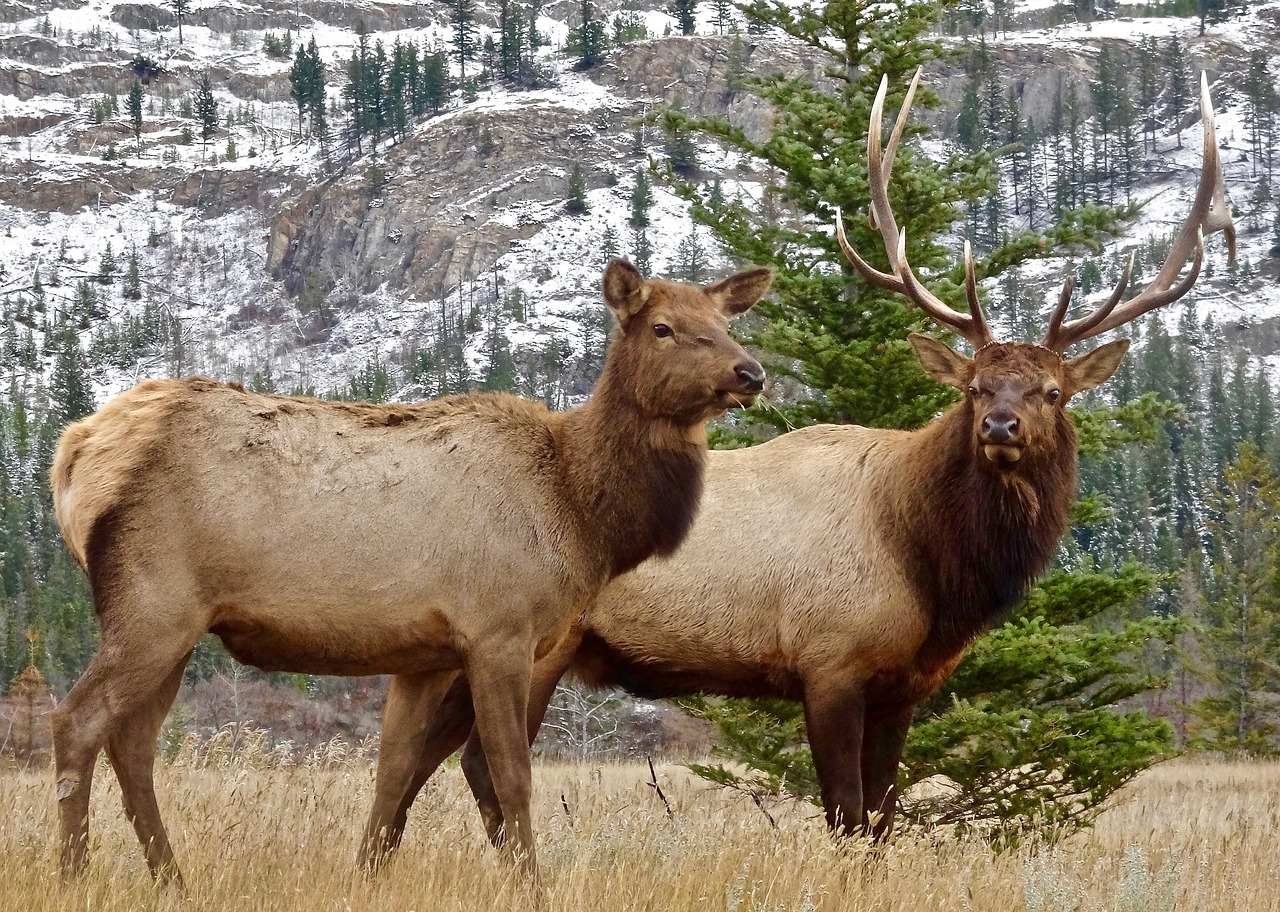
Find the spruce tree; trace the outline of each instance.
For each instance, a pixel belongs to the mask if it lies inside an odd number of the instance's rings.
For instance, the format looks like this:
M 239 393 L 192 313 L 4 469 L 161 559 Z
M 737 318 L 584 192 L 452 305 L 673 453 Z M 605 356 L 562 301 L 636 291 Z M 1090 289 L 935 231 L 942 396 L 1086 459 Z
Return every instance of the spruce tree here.
M 569 51 L 577 56 L 576 69 L 585 70 L 597 65 L 603 58 L 607 45 L 607 38 L 605 24 L 590 0 L 579 0 L 578 8 L 579 14 L 578 24 L 569 31 Z
M 177 21 L 179 44 L 183 44 L 183 22 L 187 14 L 191 8 L 191 0 L 166 0 L 166 5 L 173 11 Z
M 631 214 L 628 223 L 635 228 L 642 228 L 649 226 L 648 210 L 652 203 L 652 192 L 650 183 L 644 168 L 637 168 L 631 198 Z
M 216 132 L 218 127 L 217 103 L 214 96 L 209 76 L 206 70 L 202 75 L 197 88 L 194 105 L 196 116 L 200 123 L 200 134 L 206 150 L 208 141 Z
M 867 223 L 866 134 L 871 102 L 883 75 L 891 91 L 886 111 L 895 111 L 916 68 L 939 58 L 944 48 L 929 35 L 943 9 L 933 4 L 890 6 L 857 0 L 787 6 L 760 0 L 743 9 L 750 18 L 786 32 L 824 57 L 835 87 L 782 76 L 753 78 L 751 86 L 777 111 L 769 137 L 756 141 L 730 122 L 665 114 L 667 128 L 702 131 L 774 170 L 787 216 L 774 222 L 736 202 L 713 209 L 696 186 L 683 186 L 697 219 L 711 227 L 730 257 L 775 267 L 774 299 L 758 306 L 766 320 L 751 340 L 773 357 L 772 374 L 798 380 L 799 401 L 774 401 L 767 411 L 747 413 L 753 436 L 820 421 L 906 428 L 926 422 L 955 396 L 927 381 L 904 337 L 922 325 L 902 301 L 865 283 L 846 263 L 827 226 L 839 205 L 853 246 L 883 270 L 885 255 L 878 232 Z M 1144 691 L 1157 682 L 1126 658 L 1172 635 L 1172 625 L 1154 618 L 1104 625 L 1097 616 L 1121 613 L 1154 590 L 1152 575 L 1136 568 L 1121 574 L 1061 574 L 1050 577 L 1006 625 L 975 646 L 955 677 L 922 709 L 907 757 L 907 784 L 941 772 L 962 783 L 955 804 L 926 814 L 977 828 L 978 817 L 990 822 L 998 838 L 1009 842 L 1036 814 L 1067 825 L 1087 823 L 1112 791 L 1164 754 L 1170 735 L 1167 725 L 1110 708 L 1115 699 Z M 913 119 L 898 150 L 888 191 L 907 243 L 906 258 L 951 307 L 964 310 L 959 257 L 939 243 L 957 218 L 957 205 L 987 196 L 994 188 L 994 161 L 986 152 L 939 161 L 920 152 L 913 139 L 925 130 Z M 724 750 L 757 781 L 812 796 L 813 776 L 796 705 L 783 701 L 711 701 L 701 705 L 724 737 Z M 999 242 L 977 269 L 980 278 L 992 277 L 1067 243 L 1093 242 L 1114 229 L 1114 213 L 1088 210 L 1069 213 L 1042 233 L 1026 232 Z M 1081 442 L 1095 449 L 1120 435 L 1115 418 L 1145 419 L 1142 409 L 1082 417 Z M 702 769 L 718 781 L 743 783 L 737 771 Z M 917 94 L 917 107 L 937 104 L 926 88 Z
M 667 10 L 676 21 L 682 35 L 693 35 L 696 29 L 696 16 L 698 0 L 671 0 Z
M 445 0 L 445 4 L 450 12 L 450 19 L 453 26 L 452 54 L 458 62 L 460 70 L 459 82 L 466 84 L 466 64 L 475 57 L 478 26 L 476 22 L 475 0 Z
M 135 79 L 130 89 L 127 99 L 127 109 L 137 148 L 140 152 L 140 139 L 143 123 L 143 107 L 144 93 L 142 84 L 140 80 Z
M 1166 97 L 1166 116 L 1175 126 L 1177 137 L 1177 147 L 1182 149 L 1182 118 L 1190 98 L 1191 86 L 1191 75 L 1184 51 L 1178 38 L 1173 36 L 1166 47 L 1164 56 L 1165 68 L 1168 75 L 1168 89 Z
M 580 164 L 574 163 L 568 178 L 567 196 L 565 206 L 566 211 L 572 214 L 580 214 L 588 211 L 585 181 Z
M 1197 745 L 1233 754 L 1275 753 L 1277 749 L 1276 721 L 1269 711 L 1272 693 L 1280 689 L 1280 670 L 1272 659 L 1280 647 L 1280 483 L 1256 444 L 1245 442 L 1213 491 L 1208 507 L 1219 517 L 1214 521 L 1215 543 L 1200 645 L 1205 661 L 1202 675 L 1214 690 L 1193 707 Z

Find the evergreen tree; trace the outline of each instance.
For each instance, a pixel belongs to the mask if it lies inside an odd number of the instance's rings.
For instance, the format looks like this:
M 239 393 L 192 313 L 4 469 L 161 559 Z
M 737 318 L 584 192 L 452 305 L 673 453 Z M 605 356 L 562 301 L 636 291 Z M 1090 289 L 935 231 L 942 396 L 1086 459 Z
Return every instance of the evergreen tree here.
M 707 256 L 696 227 L 681 240 L 677 247 L 674 275 L 682 281 L 699 285 L 706 281 L 708 270 Z
M 647 236 L 646 228 L 640 227 L 632 227 L 632 248 L 630 261 L 642 275 L 649 275 L 652 270 L 652 248 Z
M 726 34 L 732 26 L 732 17 L 734 6 L 732 0 L 712 0 L 713 17 L 712 21 L 720 35 Z
M 866 132 L 871 102 L 883 74 L 891 90 L 886 111 L 896 110 L 913 72 L 944 52 L 929 34 L 942 10 L 935 4 L 886 5 L 850 0 L 794 6 L 761 1 L 745 7 L 746 14 L 826 54 L 835 87 L 782 76 L 754 78 L 752 85 L 777 111 L 768 137 L 757 142 L 734 124 L 667 113 L 664 126 L 702 130 L 774 169 L 788 217 L 772 221 L 734 202 L 713 211 L 695 187 L 685 186 L 696 218 L 714 230 L 730 257 L 775 267 L 774 299 L 757 306 L 767 321 L 751 341 L 777 357 L 771 369 L 810 393 L 797 402 L 775 402 L 767 412 L 746 415 L 753 424 L 782 430 L 816 421 L 910 428 L 928 420 L 955 395 L 928 383 L 905 340 L 918 318 L 904 303 L 865 283 L 845 262 L 832 237 L 803 218 L 826 224 L 839 204 L 854 247 L 884 269 L 883 241 L 867 221 Z M 943 770 L 963 784 L 956 822 L 982 815 L 1019 817 L 1008 825 L 1015 832 L 1033 810 L 1066 823 L 1087 821 L 1115 788 L 1162 755 L 1169 737 L 1168 727 L 1137 714 L 1117 715 L 1101 692 L 1132 694 L 1153 686 L 1155 679 L 1124 658 L 1171 632 L 1151 618 L 1110 629 L 1095 618 L 1105 610 L 1117 611 L 1152 590 L 1151 575 L 1135 570 L 1123 576 L 1069 574 L 1052 580 L 1054 599 L 1028 600 L 1014 620 L 970 656 L 979 670 L 945 686 L 930 704 L 938 725 L 917 733 L 909 782 Z M 925 128 L 908 122 L 888 190 L 907 243 L 906 259 L 918 270 L 932 270 L 928 285 L 954 308 L 964 308 L 959 258 L 938 243 L 955 219 L 957 204 L 983 197 L 993 190 L 993 160 L 986 154 L 939 160 L 921 153 L 913 140 Z M 770 777 L 769 764 L 796 764 L 784 774 L 787 789 L 804 793 L 807 753 L 799 749 L 798 708 L 782 701 L 717 702 L 709 708 L 737 761 Z M 992 277 L 1065 243 L 1095 239 L 1114 225 L 1113 215 L 1092 210 L 1071 214 L 1042 234 L 1026 232 L 998 245 L 978 268 L 979 277 Z M 1097 668 L 1083 688 L 1057 689 L 1067 673 L 1043 673 L 1044 660 L 1019 661 L 1045 648 L 1071 668 Z M 1034 798 L 1013 811 L 1006 796 L 1024 791 L 1019 772 L 1034 767 L 1024 792 Z M 1096 416 L 1080 436 L 1095 439 L 1108 418 Z M 916 105 L 937 104 L 928 90 L 920 91 Z M 993 752 L 970 750 L 973 743 L 1001 745 Z M 1026 677 L 995 672 L 1018 664 Z
M 140 152 L 140 139 L 143 123 L 143 106 L 144 94 L 142 84 L 140 80 L 135 79 L 131 87 L 127 100 L 127 108 L 137 148 Z
M 423 111 L 428 110 L 433 114 L 439 114 L 448 99 L 448 82 L 447 59 L 442 51 L 423 55 L 421 91 L 419 103 Z
M 303 132 L 305 116 L 311 116 L 311 130 L 313 134 L 318 133 L 317 122 L 324 119 L 325 103 L 325 68 L 320 56 L 315 38 L 313 36 L 305 47 L 300 44 L 290 70 L 290 94 L 294 101 L 298 111 L 299 123 L 299 134 Z
M 579 24 L 569 30 L 569 51 L 577 56 L 578 60 L 575 68 L 581 70 L 589 69 L 602 61 L 607 45 L 607 37 L 604 22 L 599 16 L 590 0 L 579 0 Z
M 191 7 L 191 0 L 166 0 L 166 5 L 173 11 L 177 21 L 179 44 L 183 44 L 183 23 L 186 16 L 190 11 Z
M 691 35 L 695 33 L 696 27 L 696 19 L 698 0 L 670 0 L 668 12 L 676 21 L 682 35 Z
M 122 293 L 125 298 L 131 300 L 140 300 L 142 296 L 141 284 L 136 247 L 131 247 L 127 263 L 126 272 Z
M 588 211 L 588 205 L 586 199 L 586 187 L 580 164 L 575 163 L 572 168 L 568 180 L 568 189 L 565 207 L 570 214 L 580 214 Z
M 478 26 L 475 17 L 475 0 L 445 0 L 445 4 L 450 12 L 450 18 L 453 26 L 452 53 L 459 65 L 461 83 L 466 84 L 466 64 L 475 57 Z
M 1262 172 L 1271 177 L 1276 135 L 1275 122 L 1280 106 L 1274 80 L 1269 70 L 1270 56 L 1266 51 L 1259 49 L 1250 53 L 1244 88 L 1246 103 L 1245 123 L 1250 133 L 1251 163 L 1251 174 L 1255 176 Z
M 524 15 L 515 0 L 499 0 L 499 30 L 498 71 L 501 78 L 509 82 L 514 82 L 519 78 L 525 54 L 526 37 Z
M 1155 152 L 1157 103 L 1159 94 L 1158 77 L 1160 54 L 1156 39 L 1152 37 L 1146 37 L 1141 40 L 1138 50 L 1138 116 L 1142 125 L 1143 151 Z
M 683 130 L 678 126 L 673 126 L 668 133 L 667 149 L 668 163 L 676 174 L 686 177 L 698 171 L 698 151 L 692 135 L 691 131 Z
M 633 228 L 643 228 L 649 225 L 648 211 L 652 203 L 652 192 L 650 183 L 644 168 L 637 168 L 631 199 L 631 212 L 629 223 Z
M 1231 753 L 1275 753 L 1276 720 L 1269 710 L 1271 694 L 1280 689 L 1280 667 L 1272 660 L 1280 646 L 1280 484 L 1261 452 L 1253 443 L 1244 443 L 1233 463 L 1226 468 L 1223 483 L 1214 489 L 1209 506 L 1219 517 L 1214 521 L 1216 546 L 1203 621 L 1204 631 L 1200 643 L 1206 662 L 1203 675 L 1214 691 L 1195 705 L 1198 745 Z
M 108 240 L 101 255 L 97 277 L 97 281 L 103 284 L 109 284 L 113 281 L 117 266 L 113 251 L 111 242 Z
M 1178 38 L 1173 36 L 1166 47 L 1164 59 L 1169 81 L 1166 97 L 1166 117 L 1174 124 L 1177 135 L 1177 147 L 1182 149 L 1182 124 L 1183 114 L 1190 99 L 1191 85 L 1191 75 L 1184 51 Z
M 601 261 L 600 265 L 602 269 L 611 260 L 619 256 L 619 243 L 617 233 L 612 225 L 606 225 L 601 241 Z
M 202 76 L 197 88 L 194 105 L 196 116 L 200 123 L 200 134 L 206 149 L 209 139 L 217 132 L 218 122 L 217 104 L 207 70 Z

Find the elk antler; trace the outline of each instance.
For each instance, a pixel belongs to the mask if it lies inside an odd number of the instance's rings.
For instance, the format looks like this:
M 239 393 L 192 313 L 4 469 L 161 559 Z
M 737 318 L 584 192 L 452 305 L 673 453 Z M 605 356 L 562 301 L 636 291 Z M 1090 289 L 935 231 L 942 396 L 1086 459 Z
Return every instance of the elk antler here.
M 1051 320 L 1049 330 L 1041 345 L 1061 353 L 1074 344 L 1125 324 L 1150 311 L 1181 298 L 1190 290 L 1199 274 L 1203 258 L 1203 236 L 1221 230 L 1227 239 L 1229 259 L 1235 260 L 1235 233 L 1229 205 L 1226 200 L 1217 146 L 1213 111 L 1206 74 L 1202 73 L 1201 88 L 1201 106 L 1204 140 L 1202 170 L 1194 203 L 1158 274 L 1137 296 L 1117 307 L 1130 279 L 1134 261 L 1132 257 L 1109 299 L 1093 313 L 1073 321 L 1063 323 L 1075 285 L 1070 278 L 1066 281 Z M 1191 270 L 1179 280 L 1179 273 L 1190 258 Z
M 881 142 L 883 110 L 888 88 L 887 75 L 882 80 L 871 111 L 867 144 L 868 178 L 871 201 L 871 222 L 881 232 L 892 273 L 881 272 L 870 265 L 853 249 L 846 236 L 840 209 L 836 213 L 836 232 L 841 248 L 853 266 L 873 285 L 901 293 L 937 321 L 952 328 L 977 349 L 994 341 L 981 311 L 972 257 L 968 242 L 965 248 L 965 284 L 970 310 L 968 314 L 956 311 L 926 289 L 913 272 L 907 260 L 905 232 L 898 229 L 889 204 L 888 186 L 895 155 L 922 72 L 918 68 L 906 95 L 887 146 L 882 151 Z

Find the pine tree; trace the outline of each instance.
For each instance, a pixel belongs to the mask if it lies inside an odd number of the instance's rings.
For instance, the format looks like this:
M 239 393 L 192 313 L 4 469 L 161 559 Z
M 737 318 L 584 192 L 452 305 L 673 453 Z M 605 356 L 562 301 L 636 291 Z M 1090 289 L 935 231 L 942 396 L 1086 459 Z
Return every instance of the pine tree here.
M 179 44 L 183 44 L 183 22 L 185 17 L 191 8 L 191 4 L 190 0 L 166 0 L 166 4 L 174 13 L 177 21 Z
M 600 264 L 601 270 L 611 260 L 615 258 L 619 255 L 619 243 L 617 233 L 612 225 L 606 225 L 601 241 L 601 260 Z
M 325 67 L 321 60 L 314 35 L 305 47 L 299 44 L 290 72 L 290 94 L 294 101 L 298 111 L 299 123 L 299 133 L 303 133 L 304 117 L 311 116 L 311 132 L 317 135 L 317 120 L 324 120 L 325 100 Z
M 632 263 L 642 275 L 650 275 L 652 268 L 652 248 L 647 236 L 646 230 L 642 227 L 632 227 L 632 249 L 630 259 Z
M 585 181 L 580 164 L 574 163 L 568 178 L 568 187 L 565 208 L 570 214 L 580 214 L 588 211 Z
M 1182 149 L 1182 118 L 1190 98 L 1191 76 L 1185 54 L 1178 38 L 1173 36 L 1166 47 L 1164 58 L 1169 80 L 1166 101 L 1166 117 L 1175 125 L 1177 136 L 1177 147 Z
M 1158 72 L 1160 53 L 1155 37 L 1146 37 L 1141 40 L 1138 50 L 1138 116 L 1142 125 L 1143 151 L 1155 151 L 1158 92 Z
M 702 284 L 707 277 L 708 267 L 706 251 L 702 244 L 696 225 L 693 230 L 681 240 L 676 249 L 676 261 L 674 273 L 678 279 L 693 284 Z
M 475 57 L 478 26 L 475 19 L 475 0 L 445 0 L 445 4 L 450 12 L 450 17 L 453 27 L 452 54 L 458 62 L 460 70 L 460 82 L 466 84 L 466 64 Z
M 1269 70 L 1270 56 L 1266 51 L 1259 49 L 1250 53 L 1244 88 L 1246 103 L 1245 123 L 1250 135 L 1251 161 L 1251 174 L 1256 176 L 1263 171 L 1270 177 L 1274 156 L 1275 122 L 1280 104 L 1274 82 Z
M 113 281 L 117 266 L 112 248 L 112 243 L 108 240 L 101 255 L 97 277 L 97 281 L 102 284 L 109 284 Z
M 138 300 L 142 299 L 142 293 L 138 259 L 136 247 L 131 247 L 127 263 L 126 272 L 122 292 L 124 298 L 131 300 Z
M 127 108 L 137 148 L 140 152 L 140 140 L 143 123 L 143 107 L 144 93 L 142 84 L 140 80 L 135 79 L 130 89 L 127 99 Z
M 569 30 L 569 52 L 577 55 L 578 59 L 575 69 L 582 70 L 589 69 L 602 61 L 607 45 L 607 39 L 604 21 L 599 16 L 590 0 L 578 0 L 579 20 L 578 25 Z
M 671 0 L 667 11 L 676 21 L 682 35 L 691 35 L 695 33 L 696 27 L 696 16 L 698 0 Z
M 514 82 L 519 78 L 525 53 L 526 36 L 523 12 L 514 0 L 498 0 L 499 18 L 499 32 L 498 69 L 500 77 L 505 81 Z
M 867 223 L 866 132 L 871 102 L 883 74 L 890 90 L 886 111 L 895 111 L 915 69 L 944 53 L 929 35 L 942 9 L 932 4 L 887 5 L 851 0 L 793 6 L 761 1 L 744 8 L 747 15 L 826 53 L 835 87 L 782 77 L 753 79 L 752 86 L 777 111 L 769 136 L 757 142 L 732 124 L 667 113 L 664 126 L 705 132 L 772 169 L 787 218 L 771 222 L 741 204 L 730 203 L 713 212 L 695 186 L 683 186 L 697 220 L 711 227 L 730 257 L 775 267 L 774 299 L 756 306 L 767 322 L 750 340 L 773 357 L 773 376 L 795 378 L 799 389 L 812 392 L 797 402 L 775 401 L 766 413 L 747 412 L 751 424 L 782 430 L 819 421 L 911 428 L 928 420 L 955 395 L 928 383 L 904 339 L 918 325 L 917 314 L 852 271 L 827 231 L 818 230 L 840 205 L 853 247 L 885 268 L 880 234 Z M 1119 576 L 1068 574 L 1045 582 L 1053 588 L 1021 607 L 1014 621 L 974 649 L 972 669 L 946 685 L 928 705 L 933 723 L 916 733 L 908 782 L 940 772 L 963 783 L 954 821 L 973 820 L 972 814 L 1013 818 L 1004 834 L 1010 838 L 1032 813 L 1049 813 L 1065 824 L 1087 822 L 1110 792 L 1163 754 L 1169 729 L 1138 714 L 1116 715 L 1103 692 L 1130 694 L 1152 687 L 1154 679 L 1124 657 L 1172 633 L 1168 625 L 1150 619 L 1112 629 L 1094 620 L 1098 613 L 1132 603 L 1154 589 L 1151 575 L 1135 570 Z M 913 118 L 898 149 L 889 192 L 907 242 L 906 260 L 929 273 L 929 288 L 960 310 L 965 305 L 958 259 L 938 242 L 956 219 L 956 205 L 989 195 L 994 185 L 994 161 L 986 154 L 953 157 L 944 164 L 921 152 L 913 139 L 925 130 Z M 709 708 L 735 760 L 803 794 L 813 778 L 807 752 L 800 750 L 799 709 L 783 701 L 724 702 Z M 979 267 L 980 277 L 993 277 L 1073 239 L 1096 238 L 1115 223 L 1103 214 L 1072 213 L 1042 234 L 1026 232 L 999 244 Z M 1040 769 L 1024 786 L 1029 801 L 1012 810 L 1007 795 L 1023 792 L 1015 770 Z M 1083 686 L 1057 690 L 1068 669 L 1092 670 Z M 1108 418 L 1097 416 L 1080 437 L 1095 447 Z M 926 88 L 917 94 L 917 107 L 938 103 Z M 968 749 L 975 743 L 1001 745 L 993 753 Z M 1022 670 L 1007 680 L 995 670 L 1013 666 Z M 789 767 L 774 778 L 769 765 Z
M 1271 660 L 1280 647 L 1280 484 L 1261 452 L 1253 443 L 1244 443 L 1211 495 L 1209 508 L 1220 517 L 1214 522 L 1216 550 L 1203 617 L 1204 630 L 1200 642 L 1206 662 L 1203 674 L 1215 691 L 1195 704 L 1198 746 L 1230 753 L 1275 753 L 1276 722 L 1268 711 L 1270 695 L 1280 688 L 1280 668 Z
M 194 105 L 196 116 L 200 123 L 200 134 L 206 148 L 209 140 L 217 131 L 218 123 L 217 103 L 212 88 L 208 73 L 206 71 L 202 76 L 197 88 Z
M 732 0 L 712 0 L 713 17 L 712 21 L 720 35 L 724 35 L 729 31 L 732 24 L 732 17 L 734 6 Z
M 652 192 L 650 183 L 644 168 L 637 168 L 631 199 L 631 214 L 628 223 L 635 228 L 643 228 L 649 225 L 648 211 L 652 203 Z

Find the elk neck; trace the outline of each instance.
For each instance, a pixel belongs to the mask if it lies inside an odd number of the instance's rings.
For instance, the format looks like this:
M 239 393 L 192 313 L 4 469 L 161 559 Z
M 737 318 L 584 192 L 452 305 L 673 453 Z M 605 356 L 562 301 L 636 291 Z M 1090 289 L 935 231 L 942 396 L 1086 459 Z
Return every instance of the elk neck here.
M 587 403 L 564 414 L 558 446 L 563 460 L 563 474 L 571 501 L 577 505 L 577 520 L 588 548 L 599 554 L 606 581 L 628 571 L 651 556 L 671 555 L 684 539 L 696 514 L 702 491 L 707 448 L 704 420 L 690 422 L 645 414 L 607 366 Z
M 1050 564 L 1067 524 L 1076 486 L 1076 438 L 1070 419 L 1060 409 L 1046 445 L 1029 447 L 1012 471 L 997 471 L 982 454 L 973 433 L 973 409 L 968 402 L 959 403 L 931 425 L 913 434 L 914 452 L 898 502 L 905 505 L 897 518 L 920 594 L 932 612 L 933 626 L 918 658 L 927 665 L 954 656 L 974 638 L 1000 622 Z

